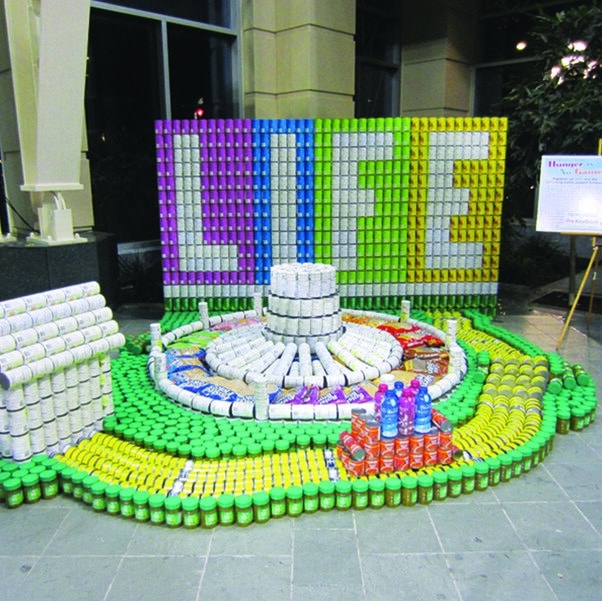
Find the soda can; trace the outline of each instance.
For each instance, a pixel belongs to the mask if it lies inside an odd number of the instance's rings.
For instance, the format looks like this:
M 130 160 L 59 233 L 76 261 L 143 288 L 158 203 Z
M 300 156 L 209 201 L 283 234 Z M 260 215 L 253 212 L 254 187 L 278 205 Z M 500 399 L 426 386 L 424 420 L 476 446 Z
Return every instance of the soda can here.
M 379 471 L 382 473 L 389 473 L 394 471 L 395 467 L 395 460 L 394 456 L 388 457 L 384 457 L 381 455 L 379 462 Z
M 436 451 L 439 445 L 439 433 L 437 429 L 432 429 L 431 432 L 424 434 L 424 447 L 425 453 L 427 452 Z
M 416 434 L 409 437 L 409 449 L 410 455 L 414 454 L 418 454 L 422 455 L 424 451 L 425 442 L 424 435 L 418 435 Z
M 366 455 L 366 459 L 378 459 L 380 456 L 381 446 L 379 440 L 374 441 L 370 440 L 364 442 L 363 447 L 365 451 Z
M 424 452 L 411 452 L 409 458 L 410 464 L 410 468 L 414 469 L 418 469 L 424 466 Z
M 369 420 L 365 422 L 366 441 L 367 440 L 374 442 L 378 442 L 380 438 L 380 426 L 378 422 L 374 420 Z
M 339 439 L 341 443 L 351 457 L 356 460 L 363 460 L 366 455 L 365 449 L 361 447 L 356 437 L 347 432 L 341 432 Z
M 410 437 L 405 436 L 399 437 L 399 436 L 395 438 L 395 452 L 394 450 L 395 455 L 409 455 L 410 447 Z
M 438 448 L 433 448 L 435 449 L 425 450 L 423 457 L 423 461 L 425 466 L 432 466 L 438 464 Z
M 361 440 L 364 436 L 364 425 L 366 417 L 366 410 L 362 408 L 354 408 L 351 412 L 351 434 L 356 438 Z
M 356 477 L 363 477 L 365 470 L 365 460 L 355 460 L 349 457 L 344 465 L 349 473 Z
M 453 452 L 452 448 L 447 449 L 440 447 L 437 450 L 437 462 L 440 464 L 449 464 L 453 462 Z
M 453 424 L 445 416 L 435 409 L 433 409 L 431 418 L 436 427 L 442 432 L 447 433 L 451 433 L 453 429 Z
M 364 459 L 364 475 L 373 475 L 378 474 L 379 470 L 379 459 Z
M 382 438 L 380 442 L 380 457 L 391 458 L 395 455 L 395 438 Z
M 450 433 L 440 432 L 439 435 L 439 448 L 446 450 L 451 450 L 452 448 L 452 434 Z
M 404 471 L 410 469 L 410 458 L 409 453 L 405 455 L 395 455 L 393 459 L 394 463 L 394 471 Z

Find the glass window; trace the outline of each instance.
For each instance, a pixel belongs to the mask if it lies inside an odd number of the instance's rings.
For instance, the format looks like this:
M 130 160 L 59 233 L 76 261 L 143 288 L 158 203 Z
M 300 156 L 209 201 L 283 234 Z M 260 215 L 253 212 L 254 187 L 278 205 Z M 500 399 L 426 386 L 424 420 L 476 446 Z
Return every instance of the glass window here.
M 128 15 L 92 9 L 90 21 L 87 80 L 86 89 L 86 113 L 95 225 L 96 230 L 115 233 L 119 242 L 159 238 L 159 223 L 157 207 L 154 120 L 162 117 L 160 93 L 161 87 L 160 69 L 157 61 L 160 27 L 158 22 Z
M 356 8 L 356 28 L 355 117 L 366 117 L 395 116 L 399 114 L 399 101 L 401 46 L 401 3 L 395 0 L 380 0 L 376 1 L 358 0 Z
M 228 27 L 231 21 L 229 0 L 112 0 L 110 3 L 134 9 L 181 18 L 214 25 Z
M 198 102 L 203 99 L 204 118 L 224 118 L 233 116 L 233 110 L 231 60 L 231 38 L 222 37 L 199 29 L 172 24 L 168 24 L 169 71 L 172 118 L 177 119 L 192 118 Z
M 91 9 L 89 36 L 86 93 L 86 112 L 93 201 L 96 230 L 116 233 L 118 243 L 158 239 L 159 235 L 154 124 L 157 119 L 192 119 L 201 97 L 206 118 L 237 117 L 238 104 L 233 81 L 233 48 L 237 35 L 219 33 L 200 23 L 188 25 L 174 23 L 172 17 L 203 18 L 219 13 L 224 15 L 230 0 L 207 2 L 183 2 L 135 1 L 118 2 L 123 6 L 154 11 L 161 5 L 165 11 L 169 9 L 170 16 L 147 16 L 111 9 L 108 3 L 95 3 Z

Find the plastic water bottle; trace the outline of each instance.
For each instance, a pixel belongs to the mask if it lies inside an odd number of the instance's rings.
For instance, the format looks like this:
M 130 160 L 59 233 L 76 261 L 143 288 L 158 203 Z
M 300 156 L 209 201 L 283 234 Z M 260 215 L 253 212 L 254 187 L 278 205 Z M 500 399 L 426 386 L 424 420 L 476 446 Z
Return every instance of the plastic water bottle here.
M 407 388 L 403 390 L 399 403 L 398 412 L 398 434 L 401 436 L 411 436 L 414 431 L 415 407 L 415 398 L 411 388 Z
M 399 381 L 395 381 L 394 385 L 394 389 L 396 394 L 399 400 L 401 397 L 404 389 L 404 385 L 403 382 Z
M 393 389 L 387 389 L 382 402 L 381 409 L 381 438 L 394 438 L 398 432 L 398 399 Z
M 374 418 L 379 424 L 381 420 L 381 410 L 382 402 L 388 388 L 387 383 L 380 383 L 377 390 L 374 395 Z
M 414 422 L 414 430 L 418 433 L 429 433 L 432 427 L 432 400 L 428 392 L 428 388 L 425 386 L 420 386 L 415 399 L 416 406 Z

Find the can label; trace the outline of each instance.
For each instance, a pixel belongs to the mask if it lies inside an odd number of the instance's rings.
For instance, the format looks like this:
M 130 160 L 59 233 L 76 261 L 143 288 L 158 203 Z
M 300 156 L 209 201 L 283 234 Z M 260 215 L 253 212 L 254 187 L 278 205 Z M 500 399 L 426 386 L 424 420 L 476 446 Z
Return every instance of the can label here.
M 380 454 L 381 458 L 392 458 L 395 453 L 395 438 L 382 438 L 380 442 Z
M 410 469 L 410 458 L 409 454 L 403 455 L 398 455 L 396 454 L 393 459 L 394 463 L 394 467 L 395 471 L 404 471 Z
M 379 471 L 379 459 L 367 459 L 364 461 L 365 467 L 365 475 L 373 475 L 378 473 Z
M 380 441 L 368 441 L 364 442 L 364 448 L 366 455 L 366 459 L 378 459 L 380 455 L 381 446 Z
M 436 430 L 432 430 L 432 431 L 424 435 L 424 448 L 425 452 L 431 452 L 436 451 L 439 445 L 439 432 Z
M 361 446 L 356 438 L 347 432 L 341 432 L 340 437 L 340 441 L 344 448 L 353 460 L 361 460 L 365 458 L 366 454 L 365 450 Z
M 395 455 L 404 455 L 409 454 L 410 446 L 410 437 L 395 437 Z
M 395 458 L 392 454 L 390 457 L 381 455 L 379 462 L 379 466 L 380 472 L 385 473 L 389 473 L 395 470 Z

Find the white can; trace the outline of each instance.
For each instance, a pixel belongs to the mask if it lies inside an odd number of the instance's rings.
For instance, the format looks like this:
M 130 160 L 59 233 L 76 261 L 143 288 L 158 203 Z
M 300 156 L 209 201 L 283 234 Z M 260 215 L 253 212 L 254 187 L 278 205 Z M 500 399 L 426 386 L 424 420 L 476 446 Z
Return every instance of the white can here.
M 15 461 L 20 462 L 28 461 L 33 456 L 29 434 L 29 431 L 19 436 L 11 436 L 12 456 Z
M 26 434 L 29 430 L 27 419 L 27 411 L 24 406 L 23 408 L 16 410 L 12 411 L 8 410 L 9 431 L 12 437 L 19 436 Z

